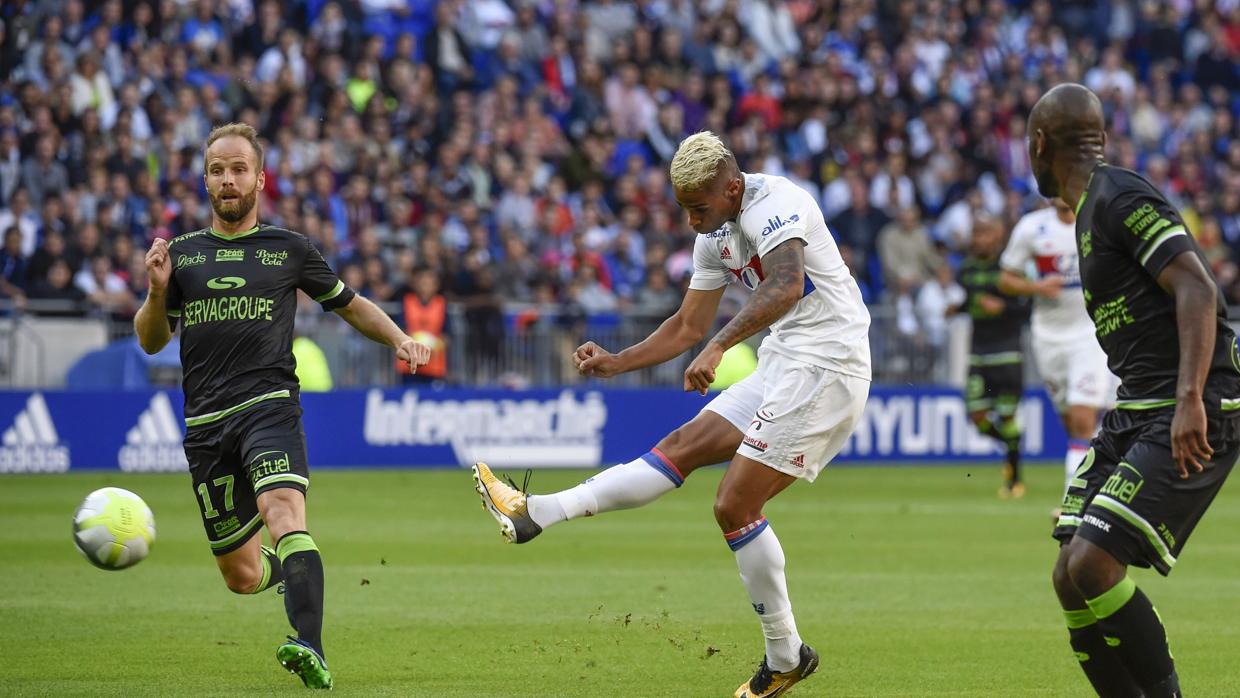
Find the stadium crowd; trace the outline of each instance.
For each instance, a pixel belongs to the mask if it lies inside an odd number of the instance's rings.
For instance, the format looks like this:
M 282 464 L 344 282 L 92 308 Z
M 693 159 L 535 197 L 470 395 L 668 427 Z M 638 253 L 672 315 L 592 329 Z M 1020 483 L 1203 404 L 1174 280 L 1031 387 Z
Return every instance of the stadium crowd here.
M 1102 95 L 1110 125 L 1109 160 L 1143 172 L 1180 207 L 1232 299 L 1240 297 L 1236 268 L 1240 257 L 1240 3 L 1235 0 L 642 0 L 227 0 L 7 0 L 0 13 L 0 293 L 13 300 L 66 299 L 121 315 L 132 312 L 146 289 L 142 257 L 151 240 L 205 227 L 210 217 L 201 178 L 202 143 L 213 125 L 239 120 L 255 125 L 267 143 L 261 220 L 303 232 L 317 244 L 349 285 L 377 301 L 398 302 L 422 268 L 434 271 L 444 294 L 501 334 L 500 312 L 512 302 L 558 304 L 581 312 L 665 315 L 675 309 L 691 266 L 692 235 L 670 194 L 666 167 L 681 137 L 706 128 L 722 134 L 746 170 L 784 174 L 815 194 L 868 302 L 895 307 L 900 332 L 937 339 L 957 257 L 967 248 L 974 213 L 982 210 L 1010 224 L 1041 201 L 1033 188 L 1025 143 L 1025 116 L 1046 88 L 1060 81 L 1081 81 Z

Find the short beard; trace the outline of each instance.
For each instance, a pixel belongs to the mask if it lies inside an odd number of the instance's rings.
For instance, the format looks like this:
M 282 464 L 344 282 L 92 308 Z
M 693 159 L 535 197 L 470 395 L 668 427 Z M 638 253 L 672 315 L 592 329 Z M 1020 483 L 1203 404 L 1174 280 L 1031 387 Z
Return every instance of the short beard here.
M 225 203 L 217 194 L 209 196 L 210 202 L 215 215 L 224 222 L 231 223 L 236 223 L 247 217 L 256 206 L 257 192 L 256 188 L 232 202 L 236 204 L 235 208 L 226 211 L 222 208 Z

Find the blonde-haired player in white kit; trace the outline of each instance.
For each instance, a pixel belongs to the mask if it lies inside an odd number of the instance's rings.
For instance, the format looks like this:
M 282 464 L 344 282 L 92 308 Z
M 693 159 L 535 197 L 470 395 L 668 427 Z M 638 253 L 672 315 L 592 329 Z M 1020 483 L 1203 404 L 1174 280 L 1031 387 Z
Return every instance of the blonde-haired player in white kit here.
M 1107 358 L 1095 336 L 1095 326 L 1087 311 L 1081 289 L 1074 213 L 1061 199 L 1053 199 L 1050 206 L 1028 213 L 1019 220 L 1000 259 L 1001 272 L 998 288 L 1006 294 L 1035 296 L 1031 326 L 1035 362 L 1068 433 L 1068 448 L 1065 458 L 1065 487 L 1082 461 L 1097 430 L 1099 412 L 1114 407 L 1117 380 L 1107 367 Z
M 546 496 L 528 495 L 497 480 L 484 463 L 474 466 L 478 492 L 509 542 L 524 543 L 559 521 L 644 505 L 680 486 L 686 476 L 702 466 L 730 460 L 714 504 L 714 516 L 735 556 L 744 585 L 764 631 L 766 655 L 755 674 L 734 692 L 738 698 L 779 696 L 818 667 L 818 653 L 800 640 L 786 586 L 783 549 L 762 512 L 766 502 L 798 479 L 812 482 L 845 443 L 864 408 L 871 377 L 868 337 L 869 315 L 813 197 L 783 177 L 741 172 L 731 151 L 713 134 L 704 131 L 683 140 L 669 168 L 675 195 L 695 233 L 694 273 L 680 309 L 643 341 L 614 354 L 589 341 L 576 350 L 573 361 L 584 376 L 607 377 L 669 361 L 704 339 L 712 326 L 726 285 L 737 280 L 753 291 L 743 309 L 709 341 L 684 374 L 683 389 L 706 394 L 725 350 L 769 326 L 771 334 L 762 341 L 756 372 L 718 395 L 694 419 L 672 432 L 640 458 L 607 469 L 574 488 Z

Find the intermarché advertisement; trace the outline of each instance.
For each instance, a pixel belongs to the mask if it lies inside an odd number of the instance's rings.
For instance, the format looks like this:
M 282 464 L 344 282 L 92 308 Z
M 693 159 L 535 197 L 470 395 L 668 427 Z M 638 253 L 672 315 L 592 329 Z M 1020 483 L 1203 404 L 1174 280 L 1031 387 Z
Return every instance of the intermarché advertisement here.
M 601 467 L 636 458 L 673 429 L 692 418 L 712 398 L 670 389 L 547 389 L 516 391 L 498 390 L 372 388 L 302 395 L 304 425 L 312 467 L 459 467 L 481 460 L 503 467 Z M 181 446 L 185 431 L 180 391 L 0 391 L 0 473 L 63 472 L 74 470 L 118 470 L 132 472 L 184 471 L 187 467 Z M 998 460 L 1001 447 L 977 433 L 969 421 L 959 392 L 948 388 L 874 386 L 863 415 L 837 464 L 925 463 Z M 1025 430 L 1023 449 L 1029 458 L 1061 458 L 1067 439 L 1043 392 L 1031 390 L 1020 404 L 1019 417 Z

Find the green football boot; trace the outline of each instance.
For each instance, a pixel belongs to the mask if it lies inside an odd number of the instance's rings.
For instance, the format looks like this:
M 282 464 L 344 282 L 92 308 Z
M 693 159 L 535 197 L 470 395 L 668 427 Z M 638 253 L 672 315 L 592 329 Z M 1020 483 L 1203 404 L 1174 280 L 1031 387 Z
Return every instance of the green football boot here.
M 287 642 L 278 647 L 276 654 L 277 659 L 284 668 L 301 678 L 306 687 L 317 689 L 331 689 L 333 685 L 332 675 L 328 669 L 325 661 L 320 654 L 306 643 L 290 636 Z

